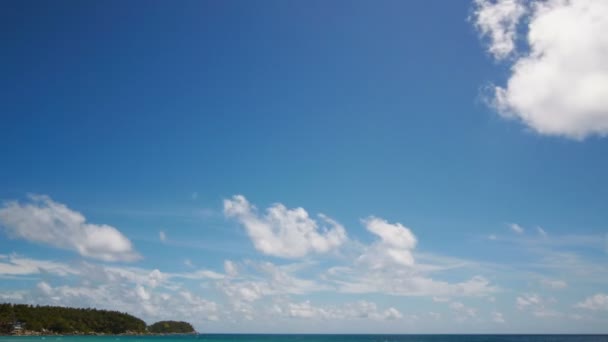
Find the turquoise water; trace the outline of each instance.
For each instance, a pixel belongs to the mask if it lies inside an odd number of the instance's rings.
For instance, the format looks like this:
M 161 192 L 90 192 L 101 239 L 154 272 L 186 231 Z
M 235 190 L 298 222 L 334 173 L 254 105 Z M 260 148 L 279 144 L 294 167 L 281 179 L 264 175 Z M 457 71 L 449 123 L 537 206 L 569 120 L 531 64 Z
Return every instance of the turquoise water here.
M 144 337 L 138 336 L 76 336 L 26 337 L 0 336 L 0 341 L 5 342 L 608 342 L 608 335 L 257 335 L 238 334 L 238 335 L 203 334 L 190 336 L 148 336 Z

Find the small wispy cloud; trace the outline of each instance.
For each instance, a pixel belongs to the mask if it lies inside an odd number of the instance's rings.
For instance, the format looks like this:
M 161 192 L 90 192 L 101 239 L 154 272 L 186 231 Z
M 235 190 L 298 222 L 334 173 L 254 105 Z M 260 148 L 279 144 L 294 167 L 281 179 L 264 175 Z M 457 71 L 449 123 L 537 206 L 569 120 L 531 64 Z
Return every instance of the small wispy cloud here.
M 476 317 L 477 315 L 477 309 L 468 306 L 462 303 L 463 302 L 454 301 L 449 304 L 450 309 L 451 309 L 456 313 L 458 314 L 460 319 L 464 319 Z
M 577 303 L 575 307 L 584 309 L 597 311 L 600 310 L 604 311 L 608 311 L 608 294 L 599 293 L 587 298 L 581 302 Z
M 165 242 L 167 239 L 166 233 L 163 231 L 159 231 L 159 238 L 161 242 Z
M 548 297 L 543 297 L 537 294 L 524 294 L 516 298 L 516 307 L 521 311 L 527 311 L 531 313 L 536 317 L 542 318 L 553 317 L 558 317 L 563 315 L 562 313 L 557 311 L 552 308 L 552 305 L 557 302 L 554 298 Z
M 547 233 L 542 227 L 538 226 L 537 225 L 536 229 L 539 235 L 543 237 L 547 237 L 548 235 Z
M 492 321 L 496 323 L 505 323 L 505 320 L 503 315 L 501 312 L 497 312 L 495 311 L 493 312 L 492 313 Z
M 512 231 L 518 234 L 522 234 L 526 231 L 525 230 L 523 227 L 516 223 L 512 223 L 507 226 L 512 230 Z

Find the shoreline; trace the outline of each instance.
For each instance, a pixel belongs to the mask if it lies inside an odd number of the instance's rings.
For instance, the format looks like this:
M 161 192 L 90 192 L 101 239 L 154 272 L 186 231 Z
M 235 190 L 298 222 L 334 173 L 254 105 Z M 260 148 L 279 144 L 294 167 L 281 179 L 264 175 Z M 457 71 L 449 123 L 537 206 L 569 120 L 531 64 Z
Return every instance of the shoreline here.
M 157 333 L 147 332 L 143 333 L 135 332 L 128 332 L 116 334 L 108 333 L 97 333 L 99 332 L 83 333 L 78 332 L 72 333 L 64 333 L 66 334 L 44 332 L 30 331 L 24 331 L 19 333 L 6 335 L 0 334 L 0 337 L 8 337 L 6 336 L 15 337 L 52 337 L 75 336 L 176 336 L 197 335 L 201 334 L 197 332 L 181 333 Z

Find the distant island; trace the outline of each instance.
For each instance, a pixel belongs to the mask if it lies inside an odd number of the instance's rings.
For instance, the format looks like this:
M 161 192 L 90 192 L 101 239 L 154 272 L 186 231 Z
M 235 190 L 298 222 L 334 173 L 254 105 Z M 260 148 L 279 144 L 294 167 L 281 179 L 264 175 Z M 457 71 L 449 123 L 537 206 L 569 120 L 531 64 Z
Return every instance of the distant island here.
M 107 335 L 115 335 L 174 334 L 191 334 L 196 332 L 190 323 L 179 321 L 160 321 L 149 326 L 142 320 L 129 314 L 116 311 L 102 310 L 87 308 L 75 308 L 52 306 L 38 306 L 5 303 L 0 305 L 0 335 Z
M 195 331 L 192 325 L 189 323 L 181 321 L 160 321 L 148 326 L 148 332 L 158 334 L 179 333 L 181 334 L 194 333 Z

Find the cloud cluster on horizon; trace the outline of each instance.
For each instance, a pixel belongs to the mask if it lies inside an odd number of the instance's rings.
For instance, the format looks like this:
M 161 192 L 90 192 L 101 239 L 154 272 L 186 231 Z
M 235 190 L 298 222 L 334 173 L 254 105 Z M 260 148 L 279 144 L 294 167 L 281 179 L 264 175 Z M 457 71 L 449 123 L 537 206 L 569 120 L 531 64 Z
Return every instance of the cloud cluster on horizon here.
M 392 322 L 407 324 L 426 320 L 472 324 L 484 321 L 489 324 L 508 325 L 514 318 L 505 313 L 505 306 L 496 306 L 496 296 L 504 296 L 507 292 L 496 284 L 494 266 L 484 266 L 480 263 L 415 251 L 419 241 L 411 229 L 398 222 L 392 223 L 379 217 L 369 216 L 361 220 L 364 228 L 376 238 L 365 244 L 348 235 L 340 223 L 326 216 L 322 216 L 323 225 L 311 218 L 304 208 L 289 209 L 281 203 L 273 204 L 262 214 L 241 194 L 224 201 L 225 218 L 236 221 L 247 234 L 253 246 L 260 254 L 278 260 L 224 260 L 220 270 L 195 267 L 188 259 L 186 272 L 171 272 L 150 268 L 105 264 L 121 259 L 124 250 L 111 245 L 113 240 L 104 241 L 110 245 L 100 256 L 84 252 L 72 246 L 88 239 L 85 217 L 46 196 L 35 196 L 27 203 L 7 202 L 0 212 L 4 229 L 29 241 L 74 251 L 85 258 L 69 263 L 31 258 L 14 254 L 0 256 L 0 278 L 34 280 L 30 287 L 17 290 L 1 289 L 0 300 L 22 303 L 104 308 L 130 312 L 148 320 L 198 318 L 197 324 L 241 324 L 254 321 L 279 322 L 310 321 L 350 321 L 365 320 L 385 324 Z M 608 312 L 608 297 L 601 292 L 593 292 L 569 305 L 577 311 L 571 314 L 558 310 L 555 297 L 528 292 L 517 293 L 511 305 L 519 312 L 540 319 L 590 319 L 585 314 Z M 557 263 L 577 276 L 588 274 L 606 274 L 606 267 L 591 264 L 587 270 L 581 269 L 581 260 L 571 255 L 556 252 L 545 267 L 552 270 Z M 572 288 L 567 282 L 546 273 L 535 275 L 538 290 L 563 293 Z M 425 301 L 434 308 L 417 312 L 407 311 L 394 300 L 376 302 L 379 295 Z M 50 227 L 48 234 L 55 237 L 67 232 L 72 234 L 71 240 L 59 244 L 42 239 L 25 238 L 41 232 L 42 227 Z M 516 233 L 512 243 L 535 240 L 547 244 L 562 244 L 560 237 L 551 237 L 540 232 L 537 238 Z M 340 235 L 339 243 L 317 242 L 318 238 L 331 240 L 332 233 Z M 318 300 L 328 295 L 345 297 L 338 302 Z M 294 253 L 285 253 L 286 249 L 300 245 L 305 246 Z M 524 228 L 513 224 L 508 227 L 517 233 Z M 568 238 L 568 243 L 588 243 L 588 238 L 578 241 Z M 156 243 L 166 246 L 159 231 Z M 113 249 L 117 256 L 107 256 Z
M 240 194 L 224 201 L 225 217 L 235 219 L 247 232 L 255 248 L 264 254 L 287 259 L 298 259 L 339 249 L 344 244 L 350 244 L 352 256 L 335 260 L 335 266 L 312 278 L 298 276 L 299 271 L 311 265 L 297 263 L 284 265 L 248 260 L 240 262 L 225 260 L 223 272 L 198 269 L 183 273 L 170 273 L 133 267 L 110 266 L 83 261 L 70 264 L 28 258 L 17 255 L 0 255 L 0 277 L 20 277 L 43 276 L 33 289 L 0 292 L 0 298 L 15 302 L 112 308 L 132 312 L 149 319 L 172 316 L 183 317 L 197 313 L 214 320 L 220 317 L 247 320 L 264 311 L 264 315 L 304 319 L 357 319 L 390 320 L 402 319 L 406 316 L 394 307 L 380 308 L 373 302 L 362 300 L 335 305 L 315 304 L 309 300 L 292 301 L 289 296 L 299 297 L 317 293 L 330 292 L 346 294 L 389 294 L 397 296 L 485 296 L 497 290 L 479 275 L 465 282 L 454 283 L 432 279 L 430 275 L 452 267 L 441 264 L 415 263 L 413 251 L 418 241 L 412 231 L 399 223 L 390 223 L 383 219 L 371 216 L 361 221 L 367 230 L 378 238 L 367 245 L 349 239 L 343 226 L 329 217 L 320 215 L 323 225 L 310 218 L 304 208 L 288 209 L 280 203 L 272 205 L 263 216 Z M 114 227 L 88 224 L 83 215 L 45 196 L 31 196 L 27 203 L 7 202 L 0 211 L 0 219 L 6 233 L 13 237 L 58 248 L 71 250 L 86 258 L 104 261 L 133 261 L 136 253 L 129 240 Z M 217 294 L 225 297 L 225 304 L 199 296 L 183 287 L 183 282 L 200 281 L 212 287 Z M 188 307 L 194 305 L 197 311 L 161 313 L 165 307 Z M 75 284 L 63 283 L 67 276 L 80 280 Z M 162 230 L 159 234 L 159 244 L 167 239 Z M 269 302 L 273 305 L 269 311 L 262 310 Z M 96 248 L 90 247 L 92 237 Z
M 608 36 L 608 2 L 601 0 L 475 0 L 471 20 L 482 36 L 487 38 L 489 53 L 498 61 L 506 61 L 511 67 L 511 73 L 505 86 L 495 86 L 492 91 L 492 104 L 502 116 L 519 120 L 539 134 L 562 136 L 579 140 L 593 135 L 608 136 Z
M 339 236 L 334 244 L 323 243 L 318 245 L 325 247 L 331 246 L 335 250 L 348 243 L 355 246 L 350 251 L 353 255 L 348 257 L 352 262 L 330 268 L 323 276 L 326 286 L 338 292 L 353 294 L 386 293 L 397 296 L 486 296 L 498 290 L 484 277 L 478 275 L 461 282 L 450 282 L 433 279 L 430 274 L 443 268 L 438 264 L 416 264 L 413 251 L 418 241 L 411 230 L 399 223 L 390 223 L 383 219 L 371 216 L 361 221 L 368 231 L 378 237 L 378 240 L 366 245 L 348 238 L 342 225 L 323 214 L 322 219 L 331 223 L 332 228 L 322 228 L 320 233 L 317 223 L 311 219 L 304 208 L 288 209 L 280 203 L 268 207 L 266 216 L 257 215 L 257 210 L 243 195 L 234 195 L 232 199 L 223 201 L 225 214 L 228 218 L 235 218 L 244 227 L 256 249 L 267 255 L 291 259 L 306 256 L 308 251 L 327 252 L 329 248 L 315 249 L 313 242 L 326 239 L 330 236 Z M 259 290 L 265 287 L 257 284 L 233 293 L 244 293 L 257 299 Z M 293 246 L 300 246 L 295 251 Z M 287 246 L 292 249 L 287 253 Z M 338 234 L 333 229 L 339 229 Z

